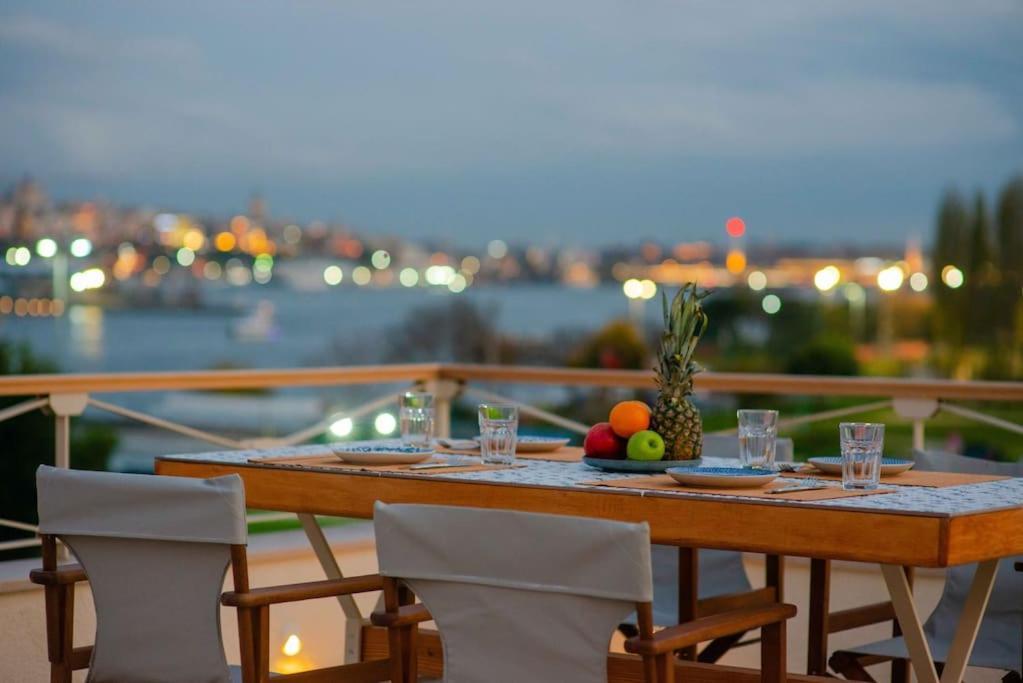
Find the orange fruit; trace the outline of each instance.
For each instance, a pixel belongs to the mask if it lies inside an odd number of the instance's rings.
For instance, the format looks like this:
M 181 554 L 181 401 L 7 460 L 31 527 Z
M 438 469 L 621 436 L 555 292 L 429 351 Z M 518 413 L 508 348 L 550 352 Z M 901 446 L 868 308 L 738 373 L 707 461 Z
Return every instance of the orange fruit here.
M 610 412 L 609 421 L 614 432 L 622 438 L 627 438 L 640 431 L 646 430 L 650 427 L 651 409 L 641 401 L 631 400 L 621 402 L 614 406 Z

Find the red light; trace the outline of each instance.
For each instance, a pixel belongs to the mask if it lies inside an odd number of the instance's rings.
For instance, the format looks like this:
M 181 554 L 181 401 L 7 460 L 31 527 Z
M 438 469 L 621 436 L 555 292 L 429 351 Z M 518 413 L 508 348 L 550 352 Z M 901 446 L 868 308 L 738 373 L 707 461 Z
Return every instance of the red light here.
M 738 217 L 732 217 L 726 221 L 726 230 L 729 235 L 734 238 L 740 237 L 745 233 L 746 227 L 744 221 Z

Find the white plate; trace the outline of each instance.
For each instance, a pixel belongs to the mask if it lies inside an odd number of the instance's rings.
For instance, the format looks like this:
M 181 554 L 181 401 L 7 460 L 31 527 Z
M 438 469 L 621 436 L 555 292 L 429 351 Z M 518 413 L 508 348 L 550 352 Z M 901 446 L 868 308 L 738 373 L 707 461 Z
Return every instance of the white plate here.
M 564 438 L 521 435 L 517 436 L 516 452 L 521 453 L 529 453 L 552 452 L 569 445 L 570 439 Z M 473 438 L 478 445 L 479 439 L 478 436 Z
M 419 463 L 429 459 L 435 452 L 431 449 L 424 449 L 401 446 L 363 446 L 336 444 L 331 446 L 335 455 L 346 463 L 361 465 L 394 465 Z
M 516 451 L 523 453 L 552 452 L 561 449 L 569 444 L 570 439 L 562 438 L 531 436 L 520 436 L 517 438 Z
M 667 474 L 680 484 L 716 488 L 759 488 L 774 480 L 779 476 L 777 472 L 740 468 L 722 467 L 711 467 L 683 468 L 672 467 L 666 470 Z
M 881 461 L 880 472 L 880 476 L 893 476 L 909 470 L 916 464 L 911 460 L 883 457 Z M 835 456 L 827 457 L 812 457 L 807 460 L 817 469 L 826 474 L 838 475 L 842 475 L 842 461 L 841 457 Z

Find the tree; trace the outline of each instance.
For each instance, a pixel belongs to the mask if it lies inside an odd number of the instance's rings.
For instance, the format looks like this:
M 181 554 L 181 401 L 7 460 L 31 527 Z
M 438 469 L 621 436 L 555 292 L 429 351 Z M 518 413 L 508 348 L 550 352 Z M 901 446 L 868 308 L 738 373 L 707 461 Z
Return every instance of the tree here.
M 1017 176 L 1004 186 L 999 196 L 996 217 L 996 242 L 997 246 L 996 261 L 1000 273 L 995 300 L 996 319 L 999 323 L 997 338 L 998 345 L 1005 350 L 1006 368 L 1010 376 L 1023 376 L 1023 176 Z
M 936 222 L 936 234 L 932 259 L 933 267 L 931 278 L 935 301 L 935 339 L 945 346 L 949 355 L 957 356 L 965 342 L 964 316 L 966 299 L 962 290 L 943 286 L 943 272 L 946 267 L 953 266 L 965 271 L 967 267 L 965 256 L 969 253 L 970 221 L 969 211 L 960 195 L 954 190 L 947 190 L 943 196 Z
M 834 335 L 816 338 L 796 351 L 788 361 L 785 370 L 787 374 L 810 375 L 833 375 L 854 376 L 859 374 L 859 368 L 852 343 L 846 338 Z
M 645 369 L 647 365 L 648 349 L 642 337 L 633 325 L 624 321 L 613 321 L 583 341 L 570 357 L 569 364 L 576 367 L 615 369 Z
M 993 327 L 996 323 L 996 316 L 992 316 L 991 302 L 988 297 L 997 278 L 997 272 L 992 261 L 991 228 L 989 215 L 983 194 L 978 191 L 975 200 L 969 236 L 969 244 L 966 260 L 964 291 L 967 305 L 961 314 L 966 322 L 965 338 L 968 343 L 975 345 L 983 344 L 990 341 Z
M 435 362 L 496 363 L 508 362 L 512 350 L 496 328 L 496 307 L 477 306 L 467 300 L 456 298 L 451 300 L 414 310 L 400 323 L 390 328 L 387 332 L 384 357 L 387 362 Z

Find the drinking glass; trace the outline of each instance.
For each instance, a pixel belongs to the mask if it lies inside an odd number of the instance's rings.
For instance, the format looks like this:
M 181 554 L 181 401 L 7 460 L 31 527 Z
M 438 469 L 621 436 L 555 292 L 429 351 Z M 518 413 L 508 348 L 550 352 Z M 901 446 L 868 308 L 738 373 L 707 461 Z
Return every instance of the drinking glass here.
M 408 391 L 401 394 L 399 398 L 399 408 L 401 439 L 404 445 L 419 448 L 428 448 L 432 446 L 434 426 L 434 397 L 431 393 L 412 391 Z
M 878 488 L 883 447 L 885 425 L 873 423 L 840 423 L 840 437 L 842 464 L 842 484 L 844 489 L 873 489 Z
M 761 469 L 774 469 L 778 414 L 777 410 L 744 410 L 737 410 L 740 460 L 743 467 Z
M 518 406 L 511 404 L 480 404 L 479 409 L 479 419 L 481 454 L 483 463 L 498 464 L 510 464 L 514 462 L 516 450 L 518 421 Z

